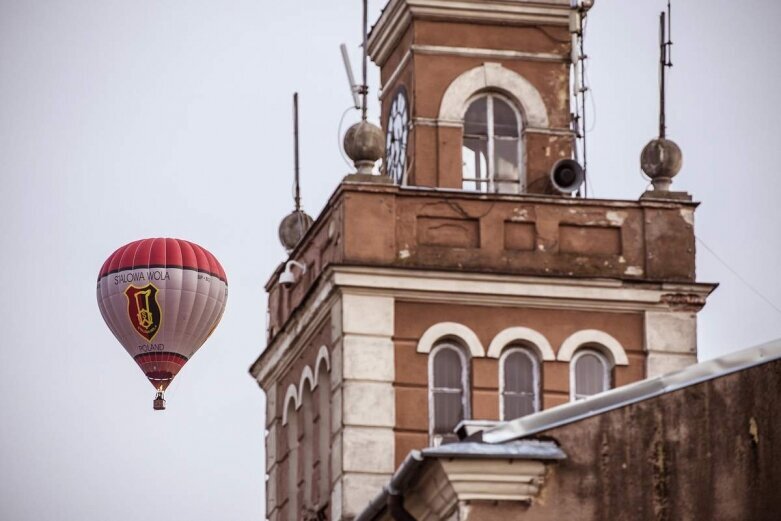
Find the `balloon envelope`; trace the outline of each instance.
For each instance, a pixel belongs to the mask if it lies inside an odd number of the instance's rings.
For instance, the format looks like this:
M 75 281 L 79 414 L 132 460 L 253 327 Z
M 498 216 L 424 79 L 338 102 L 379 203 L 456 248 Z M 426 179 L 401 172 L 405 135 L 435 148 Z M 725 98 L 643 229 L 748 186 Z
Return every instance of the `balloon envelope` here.
M 105 262 L 100 271 L 97 284 L 97 301 L 104 320 L 117 339 L 138 364 L 155 389 L 164 391 L 179 371 L 208 338 L 221 319 L 227 298 L 227 280 L 223 268 L 214 256 L 202 247 L 184 240 L 167 238 L 154 238 L 132 242 L 116 250 Z

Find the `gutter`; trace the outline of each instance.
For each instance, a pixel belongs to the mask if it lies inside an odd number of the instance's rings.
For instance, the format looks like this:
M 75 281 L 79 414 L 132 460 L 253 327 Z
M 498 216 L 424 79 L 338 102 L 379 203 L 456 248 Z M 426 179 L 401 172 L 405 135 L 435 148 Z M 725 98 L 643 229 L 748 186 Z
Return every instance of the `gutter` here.
M 427 459 L 443 458 L 448 459 L 458 458 L 469 459 L 496 459 L 558 461 L 565 459 L 567 455 L 552 441 L 522 440 L 503 444 L 488 444 L 472 441 L 457 442 L 434 447 L 411 451 L 393 475 L 390 481 L 359 515 L 353 521 L 373 521 L 387 508 L 391 518 L 397 521 L 416 521 L 415 517 L 410 514 L 403 506 L 404 499 L 403 492 L 409 483 Z
M 388 485 L 384 487 L 380 493 L 370 502 L 369 506 L 360 513 L 353 521 L 371 521 L 387 507 L 393 519 L 399 521 L 416 521 L 414 517 L 405 510 L 403 506 L 403 497 L 401 490 L 408 480 L 423 463 L 424 457 L 421 451 L 417 450 L 413 450 L 407 456 L 401 465 L 393 475 Z

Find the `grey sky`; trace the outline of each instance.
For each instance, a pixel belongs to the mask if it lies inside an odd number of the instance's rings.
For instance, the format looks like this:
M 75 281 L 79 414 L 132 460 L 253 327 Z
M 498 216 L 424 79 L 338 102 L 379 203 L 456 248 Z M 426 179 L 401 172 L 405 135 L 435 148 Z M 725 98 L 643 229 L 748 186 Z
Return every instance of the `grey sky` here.
M 347 169 L 336 146 L 338 120 L 350 103 L 337 45 L 346 40 L 358 68 L 360 1 L 119 0 L 65 1 L 0 0 L 0 253 L 4 298 L 0 299 L 5 338 L 0 348 L 0 518 L 18 520 L 135 520 L 150 516 L 174 520 L 261 519 L 264 499 L 263 396 L 246 371 L 264 345 L 265 279 L 284 255 L 275 234 L 279 219 L 291 210 L 291 93 L 301 92 L 303 201 L 308 212 L 316 214 Z M 702 204 L 697 213 L 697 234 L 747 280 L 781 307 L 779 212 L 776 200 L 781 188 L 776 166 L 781 110 L 777 101 L 781 3 L 768 0 L 677 1 L 674 7 L 674 67 L 671 74 L 669 133 L 684 150 L 684 168 L 673 187 L 690 191 Z M 153 389 L 102 322 L 93 294 L 97 272 L 104 259 L 121 244 L 147 236 L 176 236 L 197 242 L 216 254 L 228 274 L 230 294 L 224 319 L 214 335 L 174 382 L 165 414 L 152 412 Z M 588 25 L 589 78 L 595 97 L 596 125 L 589 137 L 590 171 L 595 196 L 634 199 L 646 188 L 638 167 L 639 150 L 657 132 L 657 15 L 663 0 L 597 0 Z M 707 358 L 781 336 L 780 315 L 699 247 L 699 280 L 723 283 L 700 316 L 700 356 Z M 384 2 L 371 0 L 372 21 Z M 371 66 L 372 94 L 376 94 L 376 70 Z

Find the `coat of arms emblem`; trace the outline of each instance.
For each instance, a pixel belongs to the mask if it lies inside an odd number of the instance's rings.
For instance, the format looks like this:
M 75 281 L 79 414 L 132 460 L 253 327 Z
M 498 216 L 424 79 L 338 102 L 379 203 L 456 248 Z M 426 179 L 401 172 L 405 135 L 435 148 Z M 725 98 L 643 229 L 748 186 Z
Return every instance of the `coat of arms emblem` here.
M 138 333 L 145 339 L 150 342 L 158 332 L 161 324 L 162 314 L 161 309 L 157 301 L 158 288 L 151 283 L 145 286 L 139 287 L 131 285 L 125 290 L 125 294 L 128 300 L 128 314 L 131 322 Z

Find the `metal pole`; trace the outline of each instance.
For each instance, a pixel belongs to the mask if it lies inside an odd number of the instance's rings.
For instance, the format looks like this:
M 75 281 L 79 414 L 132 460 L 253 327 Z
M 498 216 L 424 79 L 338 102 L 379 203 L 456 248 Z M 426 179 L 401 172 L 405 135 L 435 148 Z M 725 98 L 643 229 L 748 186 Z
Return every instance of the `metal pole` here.
M 665 26 L 665 14 L 663 11 L 660 15 L 660 110 L 659 133 L 660 139 L 664 139 L 666 135 L 666 117 L 665 98 L 666 94 L 665 90 L 666 76 L 666 57 Z
M 585 37 L 584 30 L 584 19 L 586 12 L 584 11 L 580 13 L 579 22 L 579 55 L 580 77 L 581 86 L 579 86 L 581 98 L 581 118 L 583 151 L 582 149 L 584 181 L 583 185 L 584 191 L 584 196 L 588 198 L 588 188 L 589 184 L 588 169 L 587 140 L 587 136 L 586 97 L 587 88 L 585 84 L 585 61 L 587 57 L 585 53 L 584 41 Z
M 367 10 L 368 12 L 367 0 L 363 0 L 363 52 L 362 75 L 362 120 L 366 122 L 367 116 L 367 96 L 368 92 L 367 73 L 367 56 L 368 54 L 367 49 L 368 17 Z
M 296 92 L 293 96 L 294 135 L 294 201 L 295 211 L 300 211 L 300 193 L 299 170 L 299 129 L 298 106 L 298 93 Z

